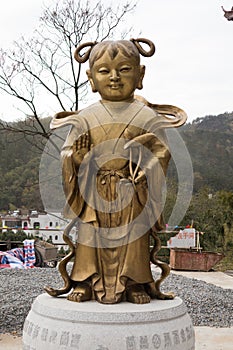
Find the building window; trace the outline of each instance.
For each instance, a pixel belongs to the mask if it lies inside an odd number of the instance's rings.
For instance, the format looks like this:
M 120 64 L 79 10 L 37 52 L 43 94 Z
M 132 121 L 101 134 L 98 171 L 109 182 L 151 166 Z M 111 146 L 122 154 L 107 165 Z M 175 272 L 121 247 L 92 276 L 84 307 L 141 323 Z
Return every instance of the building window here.
M 49 226 L 52 227 L 53 225 L 52 221 L 51 223 L 50 221 Z
M 10 227 L 8 228 L 13 228 L 22 227 L 21 225 L 21 221 L 10 221 L 6 220 L 5 222 L 5 226 Z
M 26 227 L 28 227 L 28 223 L 26 222 L 24 222 L 23 225 L 24 229 Z
M 52 235 L 51 236 L 50 234 L 49 239 L 52 243 Z
M 55 240 L 58 240 L 58 235 L 55 235 Z
M 38 222 L 34 222 L 33 227 L 35 229 L 39 229 L 40 227 L 40 223 Z

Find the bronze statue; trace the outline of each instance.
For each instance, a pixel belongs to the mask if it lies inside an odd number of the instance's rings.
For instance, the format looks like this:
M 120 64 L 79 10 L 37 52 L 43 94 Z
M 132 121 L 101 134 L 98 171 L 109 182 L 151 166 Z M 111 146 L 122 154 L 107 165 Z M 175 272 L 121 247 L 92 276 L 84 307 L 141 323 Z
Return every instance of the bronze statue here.
M 59 270 L 65 283 L 63 288 L 57 290 L 50 287 L 44 288 L 52 297 L 68 293 L 67 300 L 78 302 L 94 299 L 101 303 L 112 304 L 125 300 L 134 303 L 149 303 L 151 298 L 172 299 L 174 294 L 165 294 L 160 291 L 160 284 L 170 272 L 170 266 L 156 259 L 156 254 L 160 248 L 160 241 L 156 233 L 164 229 L 162 214 L 163 205 L 162 201 L 166 172 L 170 156 L 165 133 L 165 128 L 178 127 L 186 122 L 186 113 L 175 106 L 151 104 L 143 98 L 134 95 L 135 89 L 141 89 L 146 66 L 140 65 L 140 54 L 146 57 L 152 56 L 156 50 L 154 44 L 146 39 L 110 41 L 83 44 L 76 49 L 74 58 L 81 64 L 89 59 L 90 68 L 86 72 L 93 91 L 100 94 L 101 100 L 78 112 L 63 112 L 56 114 L 51 123 L 52 130 L 70 124 L 71 128 L 61 152 L 64 188 L 67 201 L 63 214 L 72 221 L 66 228 L 63 237 L 72 250 L 59 264 Z M 157 281 L 153 280 L 150 265 L 151 261 L 162 269 L 161 277 Z M 78 241 L 75 245 L 69 238 L 71 228 L 78 224 Z M 66 264 L 74 256 L 74 262 L 71 274 L 67 273 Z M 150 252 L 150 238 L 154 239 L 154 246 Z M 143 48 L 141 42 L 149 46 L 148 52 Z M 82 56 L 81 51 L 88 49 Z

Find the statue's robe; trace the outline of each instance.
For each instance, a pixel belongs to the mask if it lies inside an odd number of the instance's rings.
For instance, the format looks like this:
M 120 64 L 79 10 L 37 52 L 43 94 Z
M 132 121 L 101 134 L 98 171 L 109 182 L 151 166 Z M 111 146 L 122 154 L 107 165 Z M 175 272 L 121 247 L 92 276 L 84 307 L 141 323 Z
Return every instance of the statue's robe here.
M 52 129 L 71 124 L 72 126 L 61 152 L 64 190 L 67 202 L 64 211 L 64 216 L 68 218 L 79 217 L 78 241 L 73 268 L 71 274 L 72 281 L 80 282 L 87 281 L 91 283 L 94 297 L 102 303 L 114 303 L 120 301 L 128 285 L 133 284 L 150 284 L 153 280 L 150 267 L 150 255 L 149 232 L 152 227 L 159 231 L 164 228 L 162 219 L 164 180 L 170 156 L 166 140 L 164 129 L 160 127 L 164 117 L 140 101 L 135 100 L 131 103 L 121 102 L 112 102 L 106 103 L 98 102 L 75 114 L 68 116 L 65 112 L 55 115 L 51 125 Z M 73 144 L 83 133 L 87 133 L 90 141 L 90 151 L 85 157 L 80 167 L 75 166 L 73 159 Z M 132 149 L 125 147 L 128 141 L 145 134 L 151 134 L 143 140 L 143 144 L 139 143 Z M 145 170 L 146 176 L 136 184 L 131 177 L 136 178 L 140 169 Z M 139 160 L 142 155 L 139 169 L 135 171 Z

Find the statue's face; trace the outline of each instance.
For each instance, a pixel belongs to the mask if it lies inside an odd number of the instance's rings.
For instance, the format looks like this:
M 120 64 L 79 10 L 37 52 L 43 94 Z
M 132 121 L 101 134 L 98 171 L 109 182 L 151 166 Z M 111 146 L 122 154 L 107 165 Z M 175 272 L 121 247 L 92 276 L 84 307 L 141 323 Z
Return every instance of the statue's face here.
M 112 60 L 107 51 L 106 51 L 102 57 L 95 62 L 91 70 L 87 71 L 87 74 L 93 90 L 94 92 L 98 91 L 100 94 L 103 100 L 116 101 L 123 101 L 128 100 L 133 97 L 136 88 L 142 89 L 142 82 L 144 74 L 145 67 L 141 66 L 136 63 L 134 58 L 128 58 L 123 55 L 119 52 L 117 56 Z

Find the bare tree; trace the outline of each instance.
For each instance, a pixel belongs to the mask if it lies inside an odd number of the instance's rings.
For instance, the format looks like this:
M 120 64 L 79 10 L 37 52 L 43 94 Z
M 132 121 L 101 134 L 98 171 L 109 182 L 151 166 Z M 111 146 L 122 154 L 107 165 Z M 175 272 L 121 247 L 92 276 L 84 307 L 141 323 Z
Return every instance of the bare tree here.
M 95 2 L 87 0 L 58 0 L 53 6 L 45 9 L 40 19 L 40 25 L 29 40 L 23 37 L 18 41 L 14 43 L 14 48 L 10 51 L 0 50 L 0 87 L 1 91 L 17 99 L 25 116 L 25 121 L 19 125 L 15 123 L 0 122 L 0 129 L 23 134 L 31 140 L 36 136 L 36 143 L 39 148 L 38 137 L 46 141 L 50 136 L 50 131 L 42 122 L 41 117 L 46 111 L 40 96 L 49 96 L 51 103 L 57 107 L 57 111 L 64 110 L 78 110 L 80 101 L 87 95 L 87 82 L 85 74 L 82 72 L 81 65 L 74 61 L 73 54 L 76 46 L 82 42 L 91 41 L 99 41 L 116 36 L 123 38 L 129 33 L 131 29 L 123 30 L 119 33 L 118 27 L 124 22 L 126 15 L 132 12 L 137 4 L 132 1 L 126 0 L 116 7 L 105 5 L 101 1 Z

